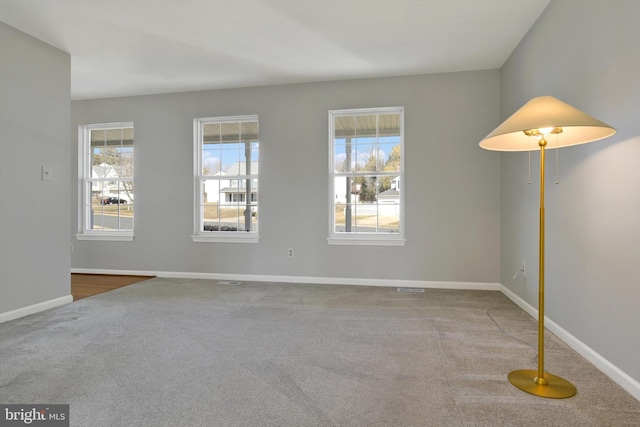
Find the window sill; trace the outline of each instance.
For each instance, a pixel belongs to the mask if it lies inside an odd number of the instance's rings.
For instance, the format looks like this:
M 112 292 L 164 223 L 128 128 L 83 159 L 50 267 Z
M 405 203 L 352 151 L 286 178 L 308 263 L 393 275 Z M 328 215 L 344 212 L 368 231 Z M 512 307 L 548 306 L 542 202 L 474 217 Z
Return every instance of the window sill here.
M 110 233 L 84 233 L 75 235 L 76 239 L 80 241 L 91 241 L 89 240 L 98 241 L 134 241 L 134 234 L 131 232 L 112 232 Z
M 347 237 L 329 237 L 327 240 L 329 245 L 348 245 L 371 246 L 404 246 L 407 239 L 395 237 L 393 238 L 388 238 L 376 236 L 375 237 L 353 236 Z
M 238 233 L 228 234 L 223 232 L 219 234 L 216 233 L 211 235 L 191 235 L 193 242 L 200 243 L 259 243 L 259 236 L 256 234 L 248 234 Z

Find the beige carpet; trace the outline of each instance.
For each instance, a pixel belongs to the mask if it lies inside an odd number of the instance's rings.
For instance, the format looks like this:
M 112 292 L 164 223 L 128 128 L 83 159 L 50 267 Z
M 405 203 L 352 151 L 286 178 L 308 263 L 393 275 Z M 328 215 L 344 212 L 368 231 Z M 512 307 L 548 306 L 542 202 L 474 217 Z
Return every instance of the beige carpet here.
M 512 369 L 535 369 L 536 322 L 498 292 L 482 291 L 428 290 L 417 293 L 402 293 L 393 288 L 262 283 L 220 284 L 215 281 L 155 278 L 35 315 L 0 324 L 0 403 L 69 403 L 72 426 L 423 426 L 640 426 L 640 403 L 554 336 L 548 335 L 545 364 L 549 371 L 573 381 L 579 392 L 574 398 L 558 400 L 535 397 L 512 387 L 505 378 Z

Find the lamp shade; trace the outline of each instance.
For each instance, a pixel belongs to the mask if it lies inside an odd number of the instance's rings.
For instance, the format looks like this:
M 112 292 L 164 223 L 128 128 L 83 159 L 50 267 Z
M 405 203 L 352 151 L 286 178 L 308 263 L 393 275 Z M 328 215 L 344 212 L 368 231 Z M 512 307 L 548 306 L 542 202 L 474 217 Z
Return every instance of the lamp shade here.
M 525 132 L 535 131 L 547 128 L 554 129 L 554 133 L 558 134 L 557 143 L 555 137 L 549 141 L 547 148 L 551 149 L 586 143 L 602 139 L 615 134 L 616 130 L 610 126 L 571 106 L 551 96 L 543 96 L 532 99 L 506 120 L 480 142 L 480 146 L 485 149 L 499 151 L 530 151 L 539 149 L 537 139 L 532 140 Z

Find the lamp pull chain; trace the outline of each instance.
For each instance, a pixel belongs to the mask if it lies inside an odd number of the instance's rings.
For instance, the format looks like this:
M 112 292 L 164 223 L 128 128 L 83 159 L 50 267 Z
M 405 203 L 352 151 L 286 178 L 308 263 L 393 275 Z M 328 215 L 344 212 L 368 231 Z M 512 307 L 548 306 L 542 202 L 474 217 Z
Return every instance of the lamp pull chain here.
M 559 183 L 559 172 L 558 174 L 559 168 L 559 158 L 558 139 L 558 134 L 555 135 L 556 139 L 556 180 L 555 184 L 558 185 Z
M 530 186 L 531 182 L 531 140 L 531 136 L 529 136 L 528 140 L 530 149 L 528 151 L 528 183 Z

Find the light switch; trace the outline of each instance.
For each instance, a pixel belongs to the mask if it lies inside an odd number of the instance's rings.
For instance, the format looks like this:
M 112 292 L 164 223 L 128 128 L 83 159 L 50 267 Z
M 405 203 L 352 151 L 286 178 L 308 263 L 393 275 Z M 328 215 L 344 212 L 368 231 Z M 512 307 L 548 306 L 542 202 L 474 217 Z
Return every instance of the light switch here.
M 42 166 L 41 169 L 41 179 L 44 181 L 51 181 L 51 177 L 52 173 L 51 167 L 46 166 Z

